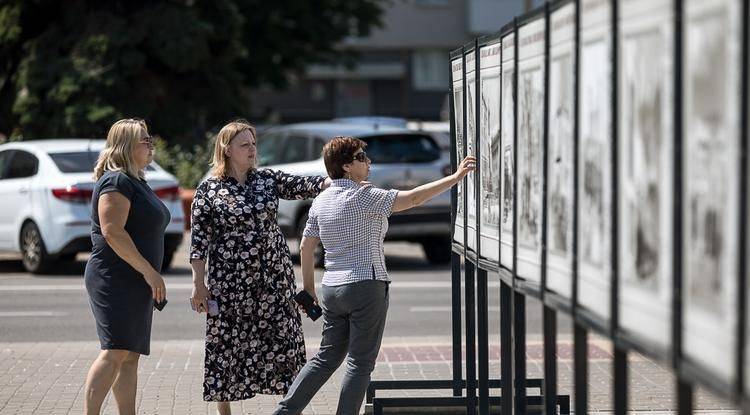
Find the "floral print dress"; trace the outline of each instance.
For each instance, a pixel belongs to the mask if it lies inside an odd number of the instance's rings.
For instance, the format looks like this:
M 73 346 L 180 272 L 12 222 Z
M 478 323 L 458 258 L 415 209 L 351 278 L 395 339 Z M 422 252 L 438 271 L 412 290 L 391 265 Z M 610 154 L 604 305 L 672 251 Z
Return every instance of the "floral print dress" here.
M 204 379 L 204 401 L 233 401 L 251 398 L 257 394 L 284 395 L 306 360 L 305 348 L 300 315 L 293 298 L 296 287 L 290 252 L 277 222 L 278 199 L 301 199 L 315 197 L 320 191 L 324 178 L 295 176 L 272 170 L 251 170 L 243 187 L 233 178 L 211 177 L 198 185 L 192 207 L 192 226 L 190 259 L 208 260 L 207 283 L 211 298 L 219 302 L 218 316 L 207 316 Z

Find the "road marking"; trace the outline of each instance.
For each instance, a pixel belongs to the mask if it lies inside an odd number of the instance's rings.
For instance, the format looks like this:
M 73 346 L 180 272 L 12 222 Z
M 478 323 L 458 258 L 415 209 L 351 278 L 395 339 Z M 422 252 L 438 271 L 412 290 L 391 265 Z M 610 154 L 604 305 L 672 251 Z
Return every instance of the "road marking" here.
M 0 311 L 0 317 L 55 317 L 66 316 L 69 314 L 64 312 L 50 311 L 15 311 L 17 312 L 9 311 Z
M 453 309 L 449 306 L 415 306 L 409 308 L 409 312 L 449 312 Z M 488 307 L 488 311 L 499 312 L 501 307 L 491 306 Z
M 85 291 L 85 285 L 71 284 L 64 285 L 60 284 L 50 285 L 8 285 L 0 286 L 0 292 L 48 291 Z M 451 287 L 450 281 L 397 281 L 391 283 L 391 289 L 447 289 Z M 178 291 L 185 290 L 192 290 L 194 284 L 190 283 L 172 283 L 166 282 L 167 290 L 174 290 Z M 489 282 L 488 288 L 497 288 L 501 284 L 498 282 Z M 297 281 L 297 288 L 303 287 L 302 281 Z M 319 282 L 316 287 L 320 288 Z

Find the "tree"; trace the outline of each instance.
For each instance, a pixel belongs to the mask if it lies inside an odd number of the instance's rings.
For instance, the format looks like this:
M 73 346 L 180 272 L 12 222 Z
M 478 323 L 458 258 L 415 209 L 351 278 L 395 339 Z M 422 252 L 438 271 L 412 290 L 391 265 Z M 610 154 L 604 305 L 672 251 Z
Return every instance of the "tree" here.
M 265 84 L 284 88 L 289 73 L 300 71 L 309 63 L 346 61 L 352 54 L 337 49 L 337 45 L 349 36 L 364 36 L 380 22 L 384 0 L 220 0 L 102 1 L 0 0 L 0 132 L 11 133 L 28 138 L 75 136 L 84 137 L 102 137 L 113 120 L 131 116 L 146 118 L 153 130 L 170 140 L 191 141 L 203 138 L 205 131 L 233 117 L 241 116 L 248 103 L 248 88 Z

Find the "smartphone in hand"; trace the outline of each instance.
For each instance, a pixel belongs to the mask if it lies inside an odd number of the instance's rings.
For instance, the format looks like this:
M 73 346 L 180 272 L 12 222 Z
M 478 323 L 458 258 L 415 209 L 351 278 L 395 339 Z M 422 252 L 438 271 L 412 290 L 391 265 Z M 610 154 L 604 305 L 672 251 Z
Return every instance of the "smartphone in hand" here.
M 162 311 L 168 302 L 166 298 L 161 302 L 154 302 L 154 308 L 155 308 L 160 311 Z
M 302 290 L 296 294 L 294 298 L 297 303 L 301 305 L 304 309 L 307 315 L 314 321 L 318 319 L 322 314 L 322 309 L 319 305 L 315 304 L 313 297 L 306 291 Z

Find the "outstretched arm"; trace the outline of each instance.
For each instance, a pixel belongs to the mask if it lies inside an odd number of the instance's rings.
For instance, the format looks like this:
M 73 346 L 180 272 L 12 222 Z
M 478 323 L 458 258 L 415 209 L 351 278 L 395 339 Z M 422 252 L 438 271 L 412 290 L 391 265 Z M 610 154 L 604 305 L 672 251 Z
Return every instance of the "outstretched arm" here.
M 325 177 L 319 176 L 304 176 L 294 175 L 278 171 L 271 171 L 275 178 L 279 196 L 281 199 L 294 200 L 308 199 L 316 197 L 319 193 L 330 185 L 331 181 Z
M 476 158 L 472 156 L 468 156 L 460 164 L 456 172 L 449 176 L 443 178 L 417 187 L 411 190 L 405 191 L 399 191 L 394 202 L 393 211 L 396 212 L 406 210 L 420 205 L 447 190 L 466 176 L 470 171 L 474 171 L 476 166 Z

